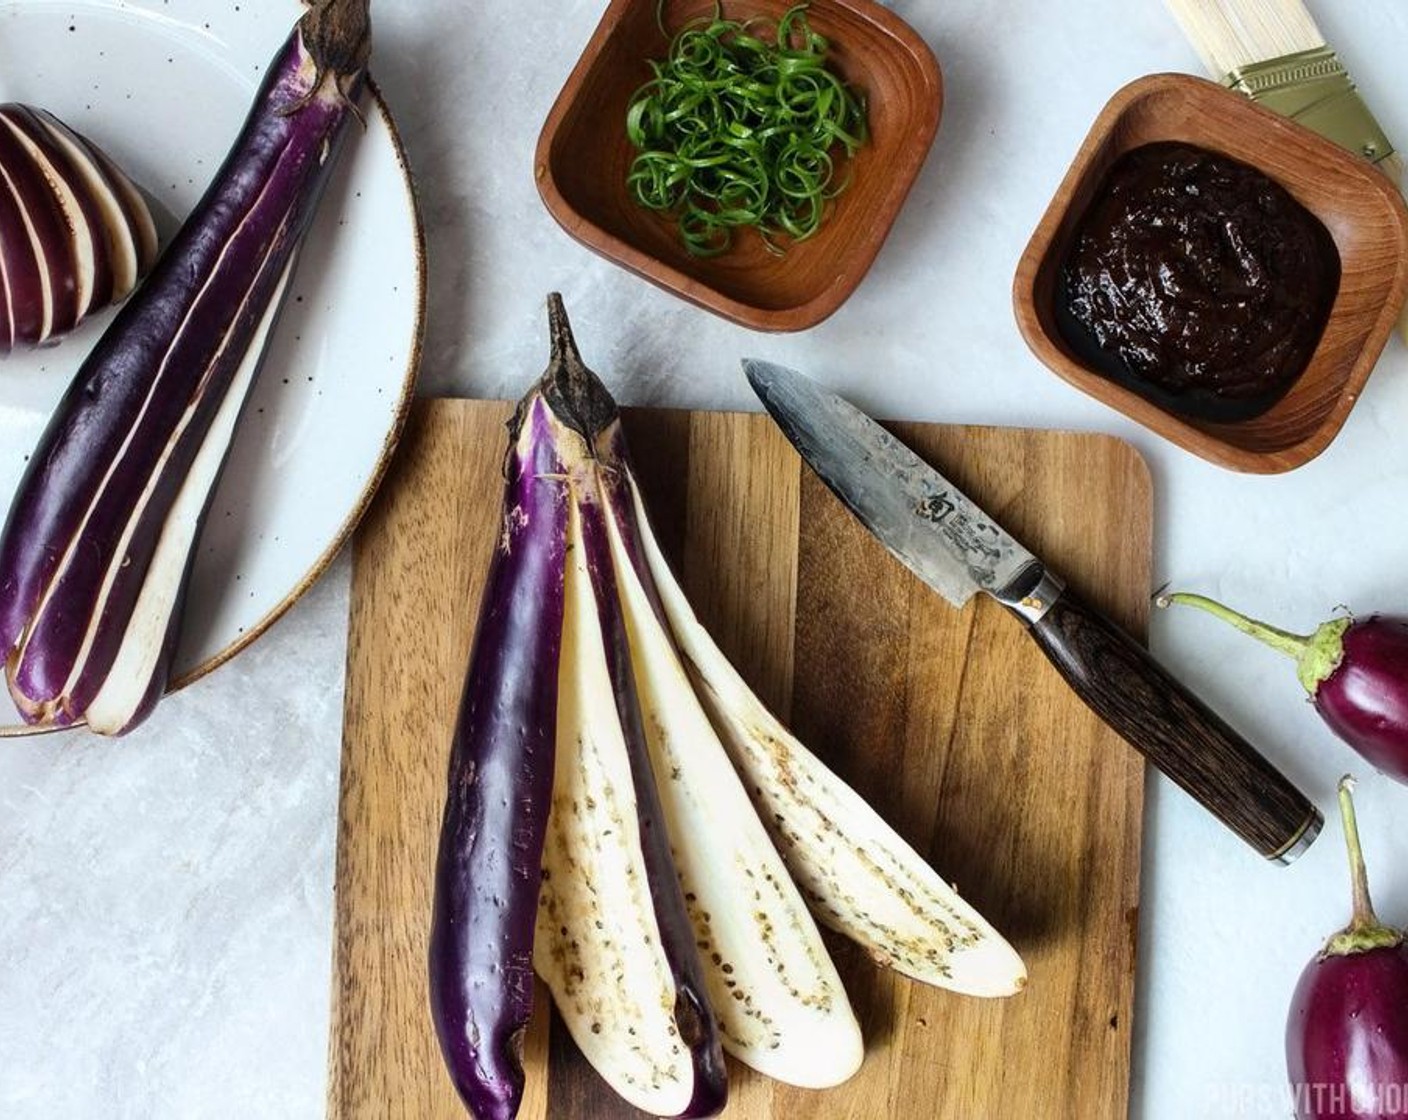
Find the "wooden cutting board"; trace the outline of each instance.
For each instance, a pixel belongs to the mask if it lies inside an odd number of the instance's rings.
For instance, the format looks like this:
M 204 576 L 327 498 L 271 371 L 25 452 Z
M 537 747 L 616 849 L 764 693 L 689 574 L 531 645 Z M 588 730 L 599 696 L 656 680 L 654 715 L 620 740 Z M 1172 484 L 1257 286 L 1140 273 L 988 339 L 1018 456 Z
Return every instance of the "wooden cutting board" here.
M 1142 761 L 1070 694 L 1016 621 L 984 598 L 959 612 L 913 578 L 856 524 L 761 415 L 645 411 L 628 414 L 627 431 L 654 522 L 701 618 L 759 693 L 1013 942 L 1029 964 L 1029 989 L 1009 1001 L 981 1001 L 922 986 L 879 969 L 846 942 L 829 940 L 867 1039 L 867 1060 L 850 1083 L 822 1092 L 790 1089 L 731 1064 L 733 1120 L 1106 1119 L 1127 1115 L 1142 796 Z M 339 832 L 329 1111 L 334 1120 L 462 1118 L 465 1114 L 444 1071 L 427 1012 L 425 962 L 433 867 L 453 720 L 499 514 L 507 403 L 428 401 L 417 404 L 394 469 L 355 539 Z M 1150 478 L 1128 445 L 1097 435 L 904 424 L 894 429 L 1135 635 L 1144 633 L 1150 582 Z M 540 984 L 523 1120 L 605 1120 L 636 1115 L 605 1088 L 552 1019 Z

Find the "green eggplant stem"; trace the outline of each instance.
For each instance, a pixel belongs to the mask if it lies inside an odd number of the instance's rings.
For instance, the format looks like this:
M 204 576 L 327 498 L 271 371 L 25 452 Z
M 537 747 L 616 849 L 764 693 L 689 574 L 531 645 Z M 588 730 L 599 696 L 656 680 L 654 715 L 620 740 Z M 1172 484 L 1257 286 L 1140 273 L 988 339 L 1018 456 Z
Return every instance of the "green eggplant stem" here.
M 1344 955 L 1377 949 L 1397 947 L 1403 940 L 1402 932 L 1383 925 L 1375 913 L 1369 891 L 1367 874 L 1352 796 L 1354 779 L 1346 774 L 1338 784 L 1338 797 L 1347 849 L 1351 876 L 1353 910 L 1350 924 L 1327 942 L 1323 955 Z
M 1296 635 L 1244 615 L 1212 599 L 1198 594 L 1183 592 L 1161 593 L 1157 599 L 1157 605 L 1162 608 L 1174 604 L 1192 606 L 1211 614 L 1269 646 L 1298 660 L 1304 653 L 1311 639 L 1311 635 Z
M 1161 593 L 1155 596 L 1155 604 L 1162 609 L 1176 604 L 1197 607 L 1295 660 L 1297 676 L 1308 693 L 1314 696 L 1320 684 L 1339 667 L 1343 655 L 1343 635 L 1353 623 L 1352 617 L 1335 618 L 1321 624 L 1311 635 L 1297 635 L 1244 615 L 1214 600 L 1201 595 L 1183 592 Z
M 1368 887 L 1367 874 L 1352 796 L 1354 780 L 1347 774 L 1339 782 L 1338 797 L 1349 858 L 1352 886 L 1353 910 L 1352 927 L 1359 928 L 1380 924 L 1374 911 Z

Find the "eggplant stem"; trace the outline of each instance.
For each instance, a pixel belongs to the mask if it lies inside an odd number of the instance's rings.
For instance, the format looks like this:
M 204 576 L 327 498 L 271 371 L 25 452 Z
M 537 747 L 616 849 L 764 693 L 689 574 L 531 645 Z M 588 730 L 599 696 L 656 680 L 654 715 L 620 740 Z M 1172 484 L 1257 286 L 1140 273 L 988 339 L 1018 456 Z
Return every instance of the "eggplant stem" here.
M 1381 925 L 1373 909 L 1368 884 L 1367 873 L 1352 795 L 1355 783 L 1352 776 L 1344 775 L 1338 785 L 1338 798 L 1349 859 L 1352 888 L 1353 912 L 1350 930 L 1361 930 Z
M 592 458 L 597 458 L 596 439 L 616 418 L 618 411 L 614 400 L 598 377 L 581 359 L 560 293 L 549 293 L 547 301 L 551 350 L 549 364 L 535 391 L 541 392 L 551 410 L 563 424 L 581 435 Z
M 1312 636 L 1291 633 L 1244 615 L 1212 599 L 1198 594 L 1182 592 L 1162 592 L 1155 597 L 1155 605 L 1162 609 L 1174 604 L 1196 607 L 1228 623 L 1238 630 L 1299 661 L 1309 645 Z
M 1403 931 L 1382 925 L 1375 913 L 1370 896 L 1367 875 L 1352 797 L 1354 778 L 1346 774 L 1338 784 L 1338 798 L 1348 852 L 1352 886 L 1353 911 L 1350 923 L 1326 943 L 1321 958 L 1362 953 L 1382 948 L 1396 948 L 1404 942 Z
M 554 364 L 560 364 L 566 367 L 580 367 L 584 366 L 570 323 L 561 294 L 553 291 L 547 297 L 550 337 L 551 359 Z
M 280 115 L 289 116 L 297 114 L 315 99 L 329 80 L 339 100 L 365 128 L 365 118 L 348 93 L 352 80 L 364 70 L 370 57 L 371 43 L 369 0 L 303 0 L 307 9 L 299 24 L 301 41 L 314 67 L 314 75 L 305 94 L 280 110 Z
M 356 74 L 365 68 L 370 57 L 371 43 L 369 0 L 305 0 L 308 10 L 302 18 L 300 28 L 304 44 L 315 64 L 319 78 L 328 73 L 339 76 Z M 320 82 L 314 82 L 315 90 Z

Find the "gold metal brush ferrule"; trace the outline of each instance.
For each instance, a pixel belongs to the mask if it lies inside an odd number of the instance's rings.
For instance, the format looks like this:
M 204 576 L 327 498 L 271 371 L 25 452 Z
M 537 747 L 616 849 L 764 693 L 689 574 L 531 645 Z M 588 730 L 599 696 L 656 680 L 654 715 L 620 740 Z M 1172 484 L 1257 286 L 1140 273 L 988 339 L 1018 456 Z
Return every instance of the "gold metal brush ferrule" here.
M 1224 79 L 1224 84 L 1280 114 L 1294 120 L 1357 155 L 1376 163 L 1394 152 L 1391 143 L 1359 95 L 1357 88 L 1335 52 L 1326 45 L 1273 59 L 1251 63 L 1233 70 Z

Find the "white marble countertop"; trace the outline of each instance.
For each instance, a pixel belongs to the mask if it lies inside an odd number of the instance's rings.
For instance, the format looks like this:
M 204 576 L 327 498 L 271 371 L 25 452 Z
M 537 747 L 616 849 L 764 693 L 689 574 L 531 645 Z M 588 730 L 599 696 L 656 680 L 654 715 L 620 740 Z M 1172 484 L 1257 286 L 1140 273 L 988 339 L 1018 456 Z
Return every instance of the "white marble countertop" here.
M 744 352 L 801 366 L 881 416 L 1109 431 L 1133 442 L 1152 466 L 1156 499 L 1155 572 L 1295 628 L 1310 628 L 1336 606 L 1408 611 L 1402 576 L 1408 444 L 1396 428 L 1408 414 L 1408 350 L 1392 342 L 1338 440 L 1311 465 L 1279 477 L 1228 474 L 1164 443 L 1060 382 L 1028 353 L 1011 319 L 1009 289 L 1016 259 L 1091 120 L 1117 87 L 1144 73 L 1200 67 L 1160 2 L 908 0 L 893 5 L 933 46 L 944 69 L 947 101 L 937 145 L 888 244 L 859 292 L 828 322 L 799 336 L 760 336 L 709 317 L 588 254 L 553 225 L 533 189 L 532 150 L 542 118 L 600 14 L 602 0 L 466 5 L 455 0 L 379 4 L 375 72 L 400 122 L 419 183 L 431 248 L 430 323 L 420 389 L 427 394 L 516 397 L 544 365 L 543 294 L 563 290 L 582 344 L 625 403 L 753 410 L 735 360 Z M 148 724 L 117 746 L 80 736 L 7 742 L 0 751 L 0 1116 L 10 1119 L 318 1117 L 324 1108 L 333 856 L 348 569 L 345 556 L 273 631 L 231 664 L 164 704 Z M 1318 722 L 1286 661 L 1191 613 L 1153 619 L 1154 650 L 1313 795 L 1329 818 L 1324 838 L 1290 871 L 1268 868 L 1161 778 L 1149 782 L 1131 1115 L 1146 1120 L 1286 1116 L 1282 1029 L 1298 971 L 1349 912 L 1344 858 L 1333 811 L 1334 782 L 1346 769 L 1360 773 L 1362 827 L 1382 915 L 1408 921 L 1408 835 L 1392 827 L 1408 791 L 1377 776 Z M 1408 137 L 1408 9 L 1393 0 L 1316 6 L 1316 15 L 1394 136 Z

